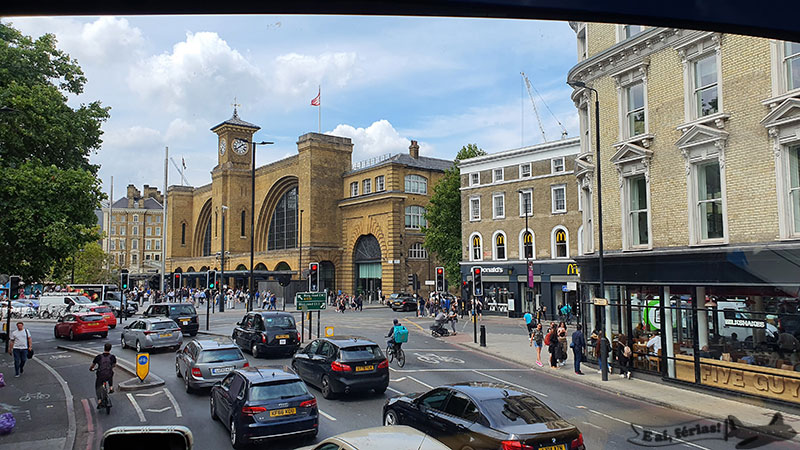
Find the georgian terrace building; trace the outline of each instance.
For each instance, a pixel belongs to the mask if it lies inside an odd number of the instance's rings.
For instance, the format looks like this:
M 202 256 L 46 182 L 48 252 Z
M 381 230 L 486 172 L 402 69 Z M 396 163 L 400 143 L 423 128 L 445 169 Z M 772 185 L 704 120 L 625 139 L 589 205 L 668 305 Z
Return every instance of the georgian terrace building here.
M 462 281 L 472 281 L 471 267 L 482 266 L 485 296 L 483 300 L 485 310 L 518 316 L 544 305 L 550 318 L 565 301 L 576 307 L 577 268 L 573 259 L 581 247 L 581 205 L 574 176 L 574 160 L 580 150 L 579 138 L 570 138 L 471 158 L 458 162 L 461 174 L 462 260 L 461 265 Z M 533 263 L 534 287 L 529 289 L 527 282 L 527 261 Z
M 580 81 L 599 92 L 600 141 L 605 257 L 605 293 L 596 292 L 598 283 L 596 188 L 594 98 L 589 89 L 575 88 L 572 97 L 580 115 L 581 149 L 575 168 L 583 203 L 583 256 L 575 257 L 580 269 L 584 323 L 593 329 L 603 326 L 612 340 L 623 334 L 634 339 L 634 370 L 657 374 L 666 380 L 800 404 L 800 358 L 798 354 L 800 270 L 800 44 L 734 35 L 666 28 L 647 28 L 631 25 L 571 23 L 578 36 L 578 62 L 568 73 L 568 82 Z M 650 336 L 657 336 L 662 350 L 652 356 L 643 344 Z M 602 295 L 610 301 L 609 306 L 593 306 L 591 298 Z

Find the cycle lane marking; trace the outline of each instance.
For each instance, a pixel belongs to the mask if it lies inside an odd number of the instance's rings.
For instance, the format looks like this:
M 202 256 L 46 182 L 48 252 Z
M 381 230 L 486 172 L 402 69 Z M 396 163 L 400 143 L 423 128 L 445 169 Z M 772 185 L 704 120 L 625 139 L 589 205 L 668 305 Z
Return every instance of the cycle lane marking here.
M 433 389 L 433 386 L 432 386 L 417 379 L 411 376 L 408 376 L 407 378 L 420 384 L 428 388 L 429 389 Z
M 32 359 L 43 366 L 46 370 L 52 374 L 60 384 L 65 395 L 66 406 L 68 422 L 68 429 L 64 449 L 66 450 L 70 450 L 74 447 L 76 436 L 76 423 L 73 399 L 73 396 L 68 384 L 64 378 L 51 366 L 43 361 L 36 354 Z
M 318 410 L 319 414 L 331 421 L 336 421 L 338 420 L 334 417 L 324 412 L 318 408 Z
M 178 403 L 175 398 L 167 388 L 163 388 L 163 393 L 167 396 L 169 400 L 172 404 L 175 410 L 176 415 L 177 419 L 182 417 L 182 412 L 180 407 Z
M 134 398 L 134 396 L 130 393 L 125 394 L 133 406 L 140 420 L 140 422 L 146 422 L 146 419 L 142 410 Z

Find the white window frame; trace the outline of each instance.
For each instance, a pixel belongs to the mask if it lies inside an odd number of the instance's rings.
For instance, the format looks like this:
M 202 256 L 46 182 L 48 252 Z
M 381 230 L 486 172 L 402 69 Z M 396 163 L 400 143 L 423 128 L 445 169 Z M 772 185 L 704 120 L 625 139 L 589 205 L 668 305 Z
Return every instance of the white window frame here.
M 480 232 L 473 232 L 469 238 L 469 261 L 483 261 L 483 251 L 485 244 L 485 242 Z M 478 236 L 481 245 L 478 253 L 480 257 L 476 259 L 475 257 L 474 237 Z
M 498 230 L 493 233 L 492 238 L 492 252 L 493 260 L 498 261 L 504 261 L 508 259 L 509 245 L 507 235 L 504 231 Z M 497 238 L 500 234 L 503 236 L 504 245 L 504 254 L 502 258 L 499 258 L 498 255 Z
M 521 190 L 518 194 L 519 202 L 519 217 L 526 217 L 524 216 L 533 217 L 533 188 L 528 188 L 530 189 L 525 189 Z M 525 198 L 526 194 L 530 196 L 529 204 L 530 208 L 530 211 L 525 211 Z
M 116 241 L 115 239 L 111 239 L 110 242 L 110 250 L 116 250 Z
M 532 164 L 530 163 L 524 163 L 519 165 L 519 178 L 528 178 L 532 177 Z M 525 173 L 527 170 L 527 174 Z
M 145 242 L 145 250 L 152 250 L 152 242 L 150 239 L 146 239 Z
M 792 188 L 791 183 L 791 178 L 789 172 L 791 168 L 790 163 L 790 153 L 793 151 L 800 153 L 800 136 L 796 136 L 796 140 L 791 141 L 784 145 L 776 159 L 780 160 L 778 165 L 779 173 L 779 200 L 780 204 L 779 211 L 781 218 L 781 237 L 787 239 L 795 239 L 800 238 L 800 230 L 794 230 L 795 219 L 792 205 L 791 194 L 793 190 L 800 194 L 800 188 Z
M 356 181 L 350 183 L 350 197 L 357 197 L 359 194 L 359 183 Z
M 580 225 L 577 231 L 577 246 L 578 256 L 580 256 L 584 255 L 583 248 L 583 225 Z
M 367 178 L 362 181 L 362 191 L 364 195 L 369 194 L 372 192 L 372 182 L 371 178 Z
M 133 221 L 134 223 L 138 223 L 139 220 L 137 219 L 139 218 L 138 214 L 134 214 L 133 217 Z
M 556 185 L 551 185 L 551 214 L 562 214 L 567 212 L 567 199 L 566 184 L 560 184 Z M 563 198 L 564 202 L 564 209 L 557 209 L 556 204 L 556 190 L 563 190 L 564 194 Z
M 427 195 L 428 180 L 423 176 L 416 174 L 410 174 L 405 176 L 404 180 L 405 184 L 405 193 Z
M 161 234 L 161 227 L 156 227 L 155 230 L 155 234 L 156 236 L 160 236 Z
M 648 114 L 647 87 L 644 80 L 637 80 L 630 83 L 620 89 L 621 136 L 625 139 L 630 139 L 639 136 L 643 136 L 648 134 Z M 631 111 L 628 110 L 628 102 L 629 90 L 637 84 L 642 84 L 643 94 L 643 104 L 642 109 L 644 113 L 644 128 L 643 133 L 637 134 L 632 134 L 633 131 L 630 127 L 629 117 L 634 112 L 639 110 L 635 109 Z
M 771 65 L 772 97 L 788 97 L 800 95 L 800 86 L 794 89 L 788 89 L 788 82 L 785 63 L 787 58 L 785 50 L 785 44 L 787 41 L 770 40 Z M 778 98 L 777 101 L 782 100 L 782 98 Z
M 121 226 L 120 229 L 120 234 L 121 236 L 125 236 L 126 234 L 126 226 Z
M 154 253 L 154 257 L 155 261 L 160 261 L 160 254 L 156 253 L 155 255 Z
M 582 61 L 588 58 L 589 51 L 588 46 L 588 27 L 586 22 L 579 24 L 576 32 L 577 50 L 578 62 Z
M 551 259 L 570 259 L 570 239 L 568 230 L 565 226 L 557 225 L 551 231 Z M 556 232 L 562 229 L 565 233 L 566 251 L 566 256 L 561 257 L 557 256 L 556 239 Z
M 154 250 L 161 250 L 161 240 L 155 240 Z
M 156 223 L 161 223 L 162 219 L 161 221 L 161 216 L 159 215 L 157 216 L 156 217 Z
M 376 192 L 383 192 L 385 189 L 385 177 L 384 175 L 380 175 L 375 177 Z
M 581 136 L 581 153 L 587 153 L 591 152 L 591 134 L 592 130 L 591 121 L 591 110 L 590 110 L 587 96 L 581 96 L 583 101 L 580 104 L 578 109 L 579 115 L 579 124 Z
M 152 223 L 153 219 L 151 215 L 147 215 L 146 218 L 146 223 Z
M 469 197 L 469 220 L 472 222 L 481 220 L 481 213 L 480 196 Z M 477 217 L 473 213 L 473 203 L 477 203 Z
M 579 253 L 582 254 L 590 254 L 594 253 L 593 217 L 593 203 L 591 186 L 580 186 L 579 191 L 580 196 L 584 199 L 581 203 L 583 208 L 582 213 L 582 224 L 579 231 L 583 233 L 579 238 L 582 247 Z
M 724 113 L 723 97 L 723 86 L 720 35 L 716 33 L 707 33 L 676 48 L 681 58 L 683 65 L 685 122 L 713 120 Z M 698 115 L 696 90 L 696 63 L 701 60 L 712 56 L 716 56 L 716 66 L 717 112 L 702 116 Z
M 727 204 L 725 166 L 724 159 L 715 154 L 712 156 L 700 156 L 689 160 L 689 170 L 687 176 L 689 215 L 689 234 L 690 240 L 689 244 L 697 246 L 704 245 L 716 245 L 728 243 L 729 235 L 727 215 Z M 717 162 L 720 168 L 720 178 L 723 230 L 723 238 L 703 239 L 702 234 L 701 219 L 699 211 L 698 190 L 698 173 L 697 168 L 703 164 Z
M 136 235 L 140 234 L 138 232 L 138 226 L 133 226 L 132 229 L 132 235 Z
M 410 225 L 407 225 L 408 221 L 404 221 L 405 227 L 407 229 L 419 230 L 420 229 L 427 226 L 427 224 L 424 215 L 426 213 L 426 209 L 424 207 L 417 205 L 410 205 L 405 208 L 405 217 L 411 217 Z M 417 225 L 415 227 L 414 221 L 414 217 L 418 217 L 417 221 Z
M 125 242 L 127 241 L 125 239 L 121 239 L 120 241 L 119 239 L 119 250 L 125 250 L 126 246 Z
M 504 180 L 504 168 L 500 167 L 502 168 L 496 168 L 492 169 L 492 178 L 494 183 L 503 182 Z
M 147 261 L 151 260 L 151 254 L 147 253 L 146 255 L 145 253 L 145 260 Z
M 536 241 L 535 234 L 531 228 L 523 228 L 520 232 L 518 238 L 518 242 L 519 256 L 520 260 L 527 260 L 525 259 L 536 260 Z M 524 243 L 523 239 L 526 231 L 531 232 L 532 242 L 532 255 L 530 258 L 526 258 L 524 251 Z
M 409 247 L 408 254 L 408 259 L 417 260 L 424 260 L 428 259 L 428 254 L 422 243 L 414 243 Z
M 131 264 L 134 265 L 138 265 L 138 254 L 132 253 L 131 256 Z
M 620 24 L 616 26 L 617 30 L 617 42 L 621 42 L 625 40 L 629 39 L 643 32 L 647 29 L 644 25 L 624 24 Z M 629 36 L 628 35 L 628 31 L 629 27 L 639 27 L 640 31 Z
M 132 239 L 131 242 L 131 250 L 138 250 L 138 239 Z
M 116 235 L 116 226 L 114 225 L 113 224 L 110 228 L 110 235 Z
M 562 155 L 562 157 L 551 158 L 551 174 L 557 174 L 562 173 L 566 171 L 565 164 L 565 159 Z M 560 166 L 560 171 L 559 169 Z
M 652 232 L 652 213 L 649 175 L 640 171 L 628 174 L 622 179 L 621 199 L 622 209 L 622 226 L 623 250 L 647 250 L 652 249 L 652 243 L 653 239 Z M 645 182 L 646 200 L 647 206 L 646 210 L 647 214 L 647 226 L 648 240 L 647 244 L 642 244 L 634 245 L 632 221 L 632 215 L 633 211 L 630 209 L 631 187 L 631 182 L 638 177 L 643 177 Z
M 152 234 L 152 227 L 146 227 L 146 236 L 151 236 Z
M 497 194 L 493 194 L 492 199 L 492 219 L 504 219 L 506 215 L 505 214 L 505 193 L 499 193 Z M 502 214 L 498 215 L 497 212 L 497 205 L 496 198 L 500 198 L 502 202 L 502 210 L 503 208 Z
M 473 172 L 475 173 L 470 173 L 469 185 L 472 186 L 479 186 L 480 184 L 480 173 L 478 172 Z

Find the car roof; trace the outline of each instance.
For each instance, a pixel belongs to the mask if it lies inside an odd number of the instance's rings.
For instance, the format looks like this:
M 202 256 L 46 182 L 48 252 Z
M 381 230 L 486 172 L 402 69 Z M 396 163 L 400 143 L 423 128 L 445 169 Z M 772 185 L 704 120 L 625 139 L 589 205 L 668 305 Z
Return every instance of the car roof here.
M 324 341 L 328 341 L 341 348 L 345 348 L 354 346 L 365 345 L 377 345 L 376 343 L 366 338 L 359 336 L 341 335 L 343 336 L 338 336 L 324 337 L 320 339 Z
M 80 311 L 82 312 L 78 312 L 70 313 L 73 315 L 77 317 L 82 317 L 91 315 L 94 316 L 101 316 L 101 313 L 91 312 Z
M 191 303 L 185 302 L 171 302 L 167 303 L 160 303 L 150 306 L 173 306 L 182 305 L 195 306 Z
M 375 427 L 352 431 L 340 434 L 330 439 L 332 441 L 339 441 L 357 449 L 363 449 L 384 448 L 396 450 L 443 450 L 448 448 L 438 441 L 428 436 L 424 433 L 411 427 L 403 425 L 388 427 Z
M 230 348 L 238 348 L 229 337 L 204 337 L 192 340 L 203 350 L 221 349 Z
M 301 380 L 289 367 L 283 366 L 264 366 L 260 367 L 252 366 L 238 369 L 234 371 L 245 377 L 252 384 L 262 384 L 262 382 L 292 380 Z
M 292 317 L 292 314 L 288 312 L 278 311 L 254 310 L 256 311 L 251 311 L 251 314 L 257 314 L 263 316 L 261 317 L 265 317 L 274 316 L 272 317 L 287 316 Z
M 521 395 L 532 396 L 513 387 L 502 383 L 472 381 L 470 382 L 462 382 L 444 386 L 463 393 L 472 398 L 479 401 L 500 398 L 507 396 L 514 396 Z
M 175 324 L 177 327 L 177 325 L 173 320 L 163 317 L 154 317 L 144 318 L 144 317 L 137 320 L 139 320 L 150 323 L 158 323 L 167 322 Z

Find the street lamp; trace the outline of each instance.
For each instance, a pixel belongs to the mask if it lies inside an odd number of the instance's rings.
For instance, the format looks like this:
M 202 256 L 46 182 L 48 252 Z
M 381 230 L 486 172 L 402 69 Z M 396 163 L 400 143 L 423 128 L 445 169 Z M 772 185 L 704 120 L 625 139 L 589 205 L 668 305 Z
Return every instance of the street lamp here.
M 227 211 L 228 207 L 224 205 L 221 206 L 222 214 L 222 231 L 221 254 L 221 276 L 220 281 L 222 285 L 222 294 L 220 303 L 219 308 L 219 312 L 224 312 L 224 308 L 226 292 L 224 272 L 225 270 L 225 261 L 226 257 L 225 246 L 225 212 Z
M 600 145 L 600 127 L 599 104 L 599 94 L 597 90 L 580 81 L 567 82 L 571 87 L 576 88 L 588 89 L 594 92 L 595 96 L 595 122 L 596 170 L 598 214 L 598 267 L 600 298 L 605 298 L 604 267 L 603 224 L 601 170 Z M 602 362 L 601 367 L 602 381 L 608 381 L 608 367 L 607 363 L 608 349 L 605 340 L 601 339 L 601 356 Z M 605 319 L 601 316 L 601 323 L 603 323 L 603 333 L 605 336 Z M 603 307 L 602 314 L 606 314 L 605 307 Z
M 527 279 L 528 279 L 527 286 L 529 288 L 533 288 L 532 264 L 526 250 L 526 244 L 525 240 L 529 232 L 530 234 L 528 223 L 529 211 L 533 211 L 529 206 L 528 199 L 524 190 L 518 190 L 518 192 L 524 199 L 525 230 L 523 234 L 522 250 L 525 256 L 526 261 Z M 533 239 L 532 242 L 532 254 L 534 250 L 533 247 Z M 527 191 L 531 193 L 532 198 L 532 191 Z

